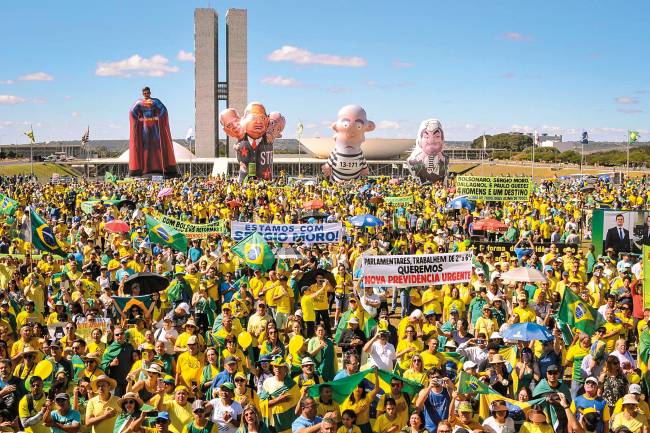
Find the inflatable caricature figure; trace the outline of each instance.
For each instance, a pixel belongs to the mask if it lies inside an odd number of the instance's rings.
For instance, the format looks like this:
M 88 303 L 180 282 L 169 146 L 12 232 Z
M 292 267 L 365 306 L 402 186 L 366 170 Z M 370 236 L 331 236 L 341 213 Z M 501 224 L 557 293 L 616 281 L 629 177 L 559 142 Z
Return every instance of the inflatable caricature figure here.
M 264 105 L 258 102 L 251 102 L 246 107 L 243 115 L 240 119 L 236 110 L 229 108 L 221 112 L 219 118 L 226 134 L 238 140 L 234 147 L 240 167 L 239 179 L 242 183 L 246 177 L 256 177 L 260 179 L 271 180 L 273 171 L 273 144 L 268 135 L 269 121 Z M 271 134 L 274 139 L 281 135 L 283 124 L 281 129 L 274 124 L 274 128 Z M 278 112 L 275 120 L 279 123 L 279 119 L 285 120 Z
M 373 131 L 375 127 L 374 122 L 368 120 L 364 109 L 357 105 L 346 105 L 339 110 L 337 121 L 331 125 L 335 133 L 335 146 L 327 161 L 322 167 L 323 174 L 336 182 L 352 180 L 368 174 L 369 170 L 360 145 L 365 141 L 365 133 Z
M 428 119 L 421 122 L 416 140 L 416 144 L 411 154 L 407 159 L 412 174 L 424 181 L 435 182 L 442 181 L 446 178 L 448 170 L 448 160 L 443 153 L 444 147 L 444 134 L 442 126 L 439 120 L 435 119 Z
M 266 134 L 266 140 L 272 144 L 277 138 L 281 138 L 284 127 L 285 129 L 286 122 L 285 118 L 278 112 L 271 112 L 269 115 L 269 125 Z

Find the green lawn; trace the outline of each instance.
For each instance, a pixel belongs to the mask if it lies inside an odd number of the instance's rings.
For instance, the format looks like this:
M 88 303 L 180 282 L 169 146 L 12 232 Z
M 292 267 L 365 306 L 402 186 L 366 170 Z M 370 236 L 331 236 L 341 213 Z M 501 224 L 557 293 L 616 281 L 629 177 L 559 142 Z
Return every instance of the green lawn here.
M 79 173 L 65 166 L 52 163 L 34 163 L 33 166 L 34 173 L 40 182 L 45 182 L 49 181 L 54 173 L 57 173 L 61 176 L 78 177 Z M 31 166 L 28 162 L 23 164 L 7 165 L 0 165 L 0 175 L 7 176 L 26 174 L 31 174 Z

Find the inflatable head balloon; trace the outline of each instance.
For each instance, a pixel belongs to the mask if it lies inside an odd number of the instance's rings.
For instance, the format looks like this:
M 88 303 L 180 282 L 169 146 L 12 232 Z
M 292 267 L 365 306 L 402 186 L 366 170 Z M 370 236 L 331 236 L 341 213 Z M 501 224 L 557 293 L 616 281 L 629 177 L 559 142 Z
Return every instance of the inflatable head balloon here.
M 422 121 L 418 129 L 415 148 L 406 160 L 413 175 L 419 178 L 423 181 L 435 182 L 442 181 L 446 178 L 448 171 L 448 160 L 443 153 L 444 147 L 444 132 L 440 121 L 436 119 L 427 119 Z
M 240 135 L 232 135 L 226 130 L 227 134 L 235 137 L 239 140 L 234 146 L 240 166 L 239 181 L 243 183 L 246 178 L 256 178 L 262 180 L 271 180 L 273 173 L 273 140 L 280 136 L 285 124 L 284 118 L 278 113 L 272 113 L 272 118 L 268 116 L 264 105 L 259 102 L 251 102 L 246 107 L 239 123 L 239 131 L 235 126 L 237 122 L 237 112 L 232 109 L 224 110 L 220 115 L 220 120 L 224 126 L 230 122 L 230 130 L 233 134 L 239 132 Z
M 266 139 L 272 144 L 277 138 L 281 138 L 283 130 L 286 124 L 285 118 L 278 112 L 271 112 L 268 117 L 269 119 L 269 123 L 268 128 L 266 134 Z
M 226 134 L 231 137 L 238 139 L 238 140 L 242 138 L 244 134 L 241 124 L 241 119 L 238 113 L 235 109 L 231 108 L 227 108 L 220 112 L 219 116 L 219 120 Z
M 241 120 L 241 124 L 246 134 L 251 138 L 258 139 L 264 136 L 267 130 L 269 124 L 269 120 L 264 105 L 258 102 L 250 102 L 245 109 L 244 114 Z
M 332 123 L 332 128 L 335 132 L 335 147 L 331 153 L 327 162 L 322 167 L 323 174 L 335 181 L 343 181 L 352 180 L 368 174 L 369 170 L 360 145 L 365 141 L 365 133 L 373 131 L 375 127 L 374 122 L 368 120 L 365 110 L 360 105 L 346 105 L 339 110 L 336 122 Z

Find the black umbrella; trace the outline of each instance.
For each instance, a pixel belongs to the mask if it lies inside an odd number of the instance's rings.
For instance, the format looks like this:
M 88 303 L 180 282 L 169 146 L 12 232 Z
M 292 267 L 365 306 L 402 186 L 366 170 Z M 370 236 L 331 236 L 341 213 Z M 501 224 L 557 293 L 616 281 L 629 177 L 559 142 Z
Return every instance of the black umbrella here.
M 128 295 L 132 295 L 132 288 L 134 284 L 138 284 L 140 287 L 140 295 L 146 295 L 166 289 L 169 284 L 169 280 L 161 275 L 156 273 L 148 272 L 139 272 L 141 273 L 136 273 L 128 277 L 124 282 L 124 293 Z
M 309 211 L 308 211 L 301 214 L 301 221 L 306 221 L 311 218 L 319 219 L 323 219 L 327 217 L 329 215 L 324 213 L 313 210 Z
M 330 272 L 322 268 L 318 268 L 314 270 L 307 271 L 303 276 L 298 282 L 297 286 L 300 288 L 306 286 L 310 286 L 316 282 L 316 277 L 320 275 L 329 281 L 332 286 L 336 287 L 336 281 L 334 275 Z

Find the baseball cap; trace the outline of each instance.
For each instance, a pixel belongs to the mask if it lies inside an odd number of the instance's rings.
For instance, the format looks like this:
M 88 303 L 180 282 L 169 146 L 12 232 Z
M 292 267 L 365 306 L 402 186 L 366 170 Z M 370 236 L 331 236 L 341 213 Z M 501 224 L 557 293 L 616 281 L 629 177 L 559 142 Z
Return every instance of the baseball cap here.
M 555 364 L 552 364 L 548 366 L 546 371 L 549 372 L 555 372 L 559 371 L 559 367 Z
M 158 413 L 156 417 L 156 422 L 164 422 L 168 423 L 170 420 L 169 412 L 163 411 Z
M 205 410 L 205 402 L 202 400 L 196 399 L 192 404 L 192 412 L 194 412 L 199 409 L 204 410 Z
M 234 391 L 235 388 L 233 383 L 231 382 L 225 382 L 220 385 L 221 390 L 222 389 L 226 389 L 227 390 Z
M 463 370 L 469 370 L 477 367 L 477 364 L 470 360 L 463 362 Z
M 596 385 L 600 384 L 599 383 L 598 379 L 595 377 L 591 376 L 586 379 L 585 378 L 585 383 L 590 382 L 594 383 Z
M 224 365 L 227 364 L 235 363 L 238 361 L 232 356 L 227 356 L 224 361 Z
M 629 387 L 628 392 L 631 394 L 638 394 L 638 395 L 642 394 L 642 390 L 640 385 L 638 384 L 630 384 Z

